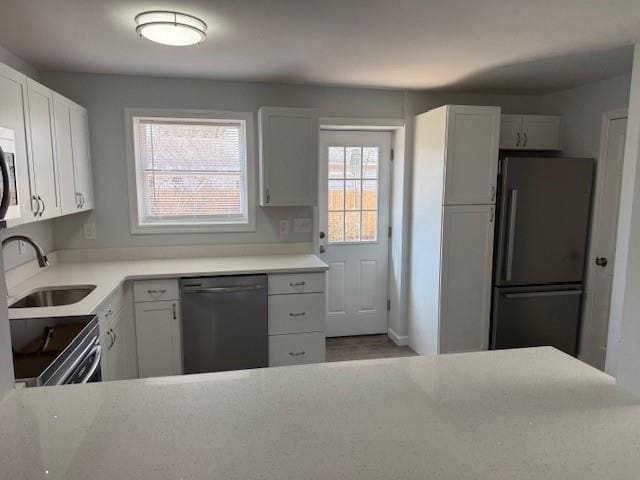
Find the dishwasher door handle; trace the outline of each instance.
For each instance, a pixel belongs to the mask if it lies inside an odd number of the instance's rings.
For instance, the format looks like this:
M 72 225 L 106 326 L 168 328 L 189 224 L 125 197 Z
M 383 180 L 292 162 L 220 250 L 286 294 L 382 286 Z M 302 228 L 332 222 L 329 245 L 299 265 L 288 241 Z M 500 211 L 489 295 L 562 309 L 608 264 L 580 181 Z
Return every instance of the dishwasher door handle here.
M 229 293 L 261 290 L 266 287 L 262 285 L 247 285 L 245 286 L 216 287 L 203 288 L 189 289 L 184 289 L 182 293 Z

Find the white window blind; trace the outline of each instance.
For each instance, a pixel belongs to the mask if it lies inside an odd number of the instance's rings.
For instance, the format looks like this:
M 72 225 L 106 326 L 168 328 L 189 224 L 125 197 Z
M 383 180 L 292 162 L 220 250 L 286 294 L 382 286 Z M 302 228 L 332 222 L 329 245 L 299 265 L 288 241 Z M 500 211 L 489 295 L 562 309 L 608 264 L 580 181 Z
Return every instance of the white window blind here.
M 222 120 L 154 118 L 133 117 L 136 156 L 136 175 L 139 225 L 160 225 L 165 224 L 194 225 L 247 223 L 248 217 L 246 142 L 246 134 L 244 120 Z

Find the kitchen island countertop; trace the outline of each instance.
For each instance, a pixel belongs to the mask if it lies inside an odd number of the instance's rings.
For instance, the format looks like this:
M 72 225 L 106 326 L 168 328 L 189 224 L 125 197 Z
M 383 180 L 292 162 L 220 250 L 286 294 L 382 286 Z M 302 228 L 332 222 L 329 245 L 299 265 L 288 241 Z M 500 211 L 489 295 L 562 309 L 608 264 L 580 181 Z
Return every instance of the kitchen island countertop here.
M 550 347 L 408 358 L 344 362 L 195 375 L 15 390 L 0 405 L 0 470 L 2 478 L 23 479 L 243 479 L 457 479 L 559 479 L 568 480 L 637 479 L 640 471 L 640 401 L 616 387 L 614 379 Z

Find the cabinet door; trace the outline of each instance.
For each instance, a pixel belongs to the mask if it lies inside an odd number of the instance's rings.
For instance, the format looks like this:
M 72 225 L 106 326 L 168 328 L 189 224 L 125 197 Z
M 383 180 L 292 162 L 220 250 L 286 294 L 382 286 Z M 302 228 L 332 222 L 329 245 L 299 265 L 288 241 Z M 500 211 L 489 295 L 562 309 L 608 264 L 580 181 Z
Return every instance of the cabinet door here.
M 127 354 L 126 347 L 127 343 L 126 332 L 124 326 L 122 311 L 114 316 L 110 329 L 110 342 L 107 346 L 107 359 L 109 376 L 108 380 L 122 380 L 127 378 Z
M 29 176 L 27 139 L 25 127 L 25 105 L 27 97 L 26 76 L 0 63 L 0 126 L 11 129 L 15 132 L 15 144 L 16 150 L 15 161 L 17 193 L 19 206 L 19 217 L 7 221 L 7 226 L 13 226 L 22 223 L 32 221 L 34 217 L 32 212 L 30 199 L 31 195 Z
M 32 80 L 27 78 L 29 114 L 29 128 L 31 149 L 30 162 L 31 168 L 32 192 L 40 202 L 34 202 L 34 207 L 39 203 L 37 219 L 47 219 L 60 215 L 60 207 L 58 198 L 52 122 L 53 116 L 53 95 L 52 91 Z
M 560 150 L 560 117 L 556 116 L 534 115 L 523 115 L 523 148 L 527 150 Z
M 77 212 L 79 208 L 79 203 L 75 185 L 74 162 L 74 153 L 72 143 L 71 108 L 69 102 L 59 95 L 54 94 L 53 104 L 54 120 L 55 142 L 56 147 L 61 211 L 63 215 Z
M 501 149 L 512 149 L 512 150 L 521 148 L 522 142 L 522 115 L 501 115 L 500 132 L 500 136 L 499 145 Z
M 447 353 L 486 350 L 489 344 L 491 283 L 495 207 L 487 205 L 444 206 L 443 224 L 440 321 L 440 346 L 439 353 Z
M 73 144 L 74 162 L 75 184 L 80 204 L 79 211 L 88 210 L 93 209 L 93 200 L 92 177 L 90 154 L 89 140 L 88 117 L 86 109 L 78 105 L 73 104 L 70 110 L 71 128 Z
M 175 301 L 167 302 L 149 302 L 137 303 L 135 307 L 136 331 L 139 378 L 159 376 L 177 375 L 182 373 L 182 349 L 179 304 Z
M 260 122 L 259 126 L 260 146 L 260 206 L 317 206 L 318 138 L 318 120 L 316 112 L 310 109 L 280 108 L 262 107 L 259 112 Z
M 444 203 L 448 205 L 471 204 L 491 204 L 495 202 L 497 175 L 498 149 L 500 125 L 500 107 L 490 107 L 451 106 L 448 108 L 445 171 L 445 184 Z

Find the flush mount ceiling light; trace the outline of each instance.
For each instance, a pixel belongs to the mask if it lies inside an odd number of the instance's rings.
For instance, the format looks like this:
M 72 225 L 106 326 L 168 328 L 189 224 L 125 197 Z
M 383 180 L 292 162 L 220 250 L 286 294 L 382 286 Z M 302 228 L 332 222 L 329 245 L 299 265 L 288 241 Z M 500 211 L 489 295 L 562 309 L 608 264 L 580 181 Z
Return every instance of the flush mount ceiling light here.
M 204 40 L 206 36 L 207 26 L 205 22 L 194 16 L 182 13 L 170 11 L 148 11 L 139 14 L 135 17 L 136 27 L 136 31 L 139 35 L 152 41 L 166 45 L 177 46 L 184 46 L 197 44 Z

